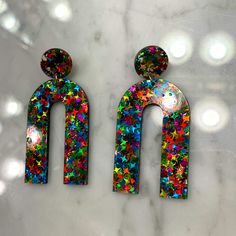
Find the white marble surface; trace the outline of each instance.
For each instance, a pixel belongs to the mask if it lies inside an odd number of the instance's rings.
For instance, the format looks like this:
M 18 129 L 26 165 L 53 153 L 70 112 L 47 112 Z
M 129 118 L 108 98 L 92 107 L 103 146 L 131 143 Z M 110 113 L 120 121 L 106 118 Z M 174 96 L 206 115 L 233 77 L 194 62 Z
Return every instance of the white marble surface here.
M 207 236 L 235 235 L 236 227 L 236 118 L 236 86 L 235 45 L 236 4 L 235 0 L 191 0 L 187 1 L 171 0 L 120 0 L 102 0 L 43 1 L 37 0 L 9 0 L 5 3 L 0 1 L 0 89 L 0 236 L 55 236 L 73 235 L 88 236 Z M 146 109 L 144 116 L 140 192 L 138 196 L 112 193 L 112 178 L 114 151 L 116 116 L 116 109 L 123 93 L 139 79 L 134 70 L 133 64 L 134 56 L 139 49 L 150 44 L 160 45 L 168 52 L 171 62 L 164 78 L 176 84 L 184 92 L 190 103 L 192 112 L 191 135 L 191 153 L 189 179 L 189 200 L 168 200 L 159 198 L 160 152 L 161 130 L 161 113 L 158 107 Z M 74 64 L 74 71 L 71 79 L 79 83 L 87 93 L 90 101 L 90 144 L 89 185 L 83 187 L 63 185 L 64 106 L 60 104 L 54 106 L 51 113 L 51 125 L 49 183 L 43 186 L 24 184 L 23 178 L 25 154 L 25 142 L 26 114 L 28 101 L 35 88 L 48 79 L 39 68 L 40 55 L 50 47 L 61 47 L 71 54 Z

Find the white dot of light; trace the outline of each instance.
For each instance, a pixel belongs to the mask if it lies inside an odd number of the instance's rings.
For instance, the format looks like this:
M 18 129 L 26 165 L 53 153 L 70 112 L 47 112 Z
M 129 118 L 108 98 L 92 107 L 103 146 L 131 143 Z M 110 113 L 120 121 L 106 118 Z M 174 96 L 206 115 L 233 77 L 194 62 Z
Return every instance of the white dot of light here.
M 9 158 L 11 159 L 7 159 L 3 164 L 2 169 L 2 176 L 5 178 L 10 180 L 11 179 L 17 178 L 23 176 L 24 172 L 24 162 L 16 159 L 14 158 Z
M 185 53 L 186 55 L 187 48 L 186 50 L 186 45 L 180 42 L 177 42 L 173 43 L 170 47 L 170 51 L 172 55 L 176 58 L 180 58 L 184 57 Z
M 207 109 L 209 110 L 204 111 L 202 115 L 202 122 L 207 126 L 212 127 L 217 125 L 218 123 L 219 125 L 220 119 L 220 115 L 216 110 L 212 109 Z
M 193 119 L 195 123 L 202 131 L 209 132 L 217 132 L 225 127 L 225 126 L 228 122 L 229 118 L 229 111 L 226 105 L 223 101 L 218 98 L 214 98 L 210 97 L 211 98 L 206 98 L 196 103 L 196 104 L 193 110 Z
M 22 103 L 17 100 L 13 97 L 10 98 L 9 97 L 5 103 L 5 116 L 9 117 L 10 116 L 15 116 L 19 115 L 22 111 L 23 110 L 23 106 Z
M 185 32 L 181 31 L 175 31 L 173 32 L 172 32 L 166 36 L 160 41 L 160 45 L 167 53 L 171 64 L 179 65 L 184 63 L 189 60 L 192 54 L 193 48 L 193 41 L 190 36 L 190 35 Z
M 33 148 L 36 146 L 34 145 L 40 143 L 42 138 L 42 134 L 41 131 L 39 131 L 35 126 L 31 126 L 27 128 L 27 147 L 32 148 Z
M 1 14 L 7 10 L 8 8 L 6 1 L 2 0 L 0 0 L 0 14 Z
M 54 4 L 52 8 L 51 9 L 51 15 L 52 17 L 57 19 L 61 21 L 69 21 L 71 19 L 72 13 L 71 9 L 68 3 L 66 2 L 61 2 Z
M 214 66 L 218 66 L 224 64 L 228 62 L 234 57 L 235 53 L 235 44 L 233 38 L 228 34 L 224 32 L 217 32 L 207 35 L 202 41 L 200 47 L 200 55 L 203 60 L 209 64 Z
M 209 49 L 209 55 L 214 59 L 218 60 L 222 59 L 226 56 L 227 52 L 227 48 L 226 47 L 223 43 L 217 42 L 213 44 L 212 44 Z
M 163 97 L 162 99 L 162 103 L 163 107 L 169 110 L 173 109 L 175 107 L 177 103 L 177 99 L 175 95 L 176 94 L 174 94 L 170 92 L 166 92 Z
M 4 183 L 1 179 L 0 181 L 0 195 L 4 195 L 2 194 L 4 193 L 6 189 L 6 186 L 5 181 Z
M 6 13 L 8 14 L 4 14 L 1 18 L 0 23 L 3 28 L 8 31 L 12 33 L 14 33 L 18 31 L 20 26 L 20 23 L 16 17 L 11 13 Z

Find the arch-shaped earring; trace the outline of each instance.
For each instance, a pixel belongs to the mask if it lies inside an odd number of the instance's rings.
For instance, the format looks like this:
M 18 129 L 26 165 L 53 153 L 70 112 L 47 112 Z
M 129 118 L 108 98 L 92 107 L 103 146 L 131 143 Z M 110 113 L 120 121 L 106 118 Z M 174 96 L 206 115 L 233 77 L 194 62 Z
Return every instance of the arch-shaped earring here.
M 164 114 L 162 130 L 161 168 L 160 185 L 160 196 L 166 198 L 187 198 L 188 192 L 188 171 L 190 127 L 190 110 L 189 105 L 184 95 L 174 84 L 159 78 L 159 75 L 167 68 L 168 58 L 164 50 L 156 46 L 148 46 L 139 51 L 135 59 L 135 68 L 138 74 L 142 76 L 145 80 L 137 83 L 129 88 L 123 96 L 118 107 L 117 117 L 116 138 L 114 167 L 113 190 L 119 192 L 138 193 L 139 189 L 139 169 L 141 142 L 142 120 L 143 111 L 148 106 L 153 104 L 160 106 Z
M 47 183 L 48 165 L 49 126 L 49 121 L 50 109 L 54 103 L 61 102 L 65 105 L 65 139 L 64 162 L 64 184 L 74 184 L 83 185 L 87 184 L 88 172 L 88 138 L 89 140 L 88 127 L 89 120 L 88 113 L 88 100 L 86 95 L 80 86 L 66 78 L 72 68 L 72 61 L 70 56 L 65 50 L 53 48 L 45 52 L 42 57 L 41 63 L 41 67 L 45 74 L 53 78 L 40 85 L 33 94 L 30 100 L 28 108 L 27 133 L 26 148 L 26 156 L 25 183 L 42 184 Z

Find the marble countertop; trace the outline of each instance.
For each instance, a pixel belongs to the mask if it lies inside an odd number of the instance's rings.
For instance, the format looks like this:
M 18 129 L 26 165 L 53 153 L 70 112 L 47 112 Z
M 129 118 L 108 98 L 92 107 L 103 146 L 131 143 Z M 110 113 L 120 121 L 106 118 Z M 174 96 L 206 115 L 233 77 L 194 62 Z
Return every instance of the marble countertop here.
M 236 18 L 236 0 L 191 0 L 187 1 L 167 0 L 132 1 L 60 0 L 0 0 L 0 165 L 0 236 L 7 236 L 55 236 L 73 235 L 88 236 L 209 236 L 234 235 L 236 230 L 236 182 L 236 102 L 235 30 Z M 160 161 L 162 113 L 158 107 L 150 107 L 145 111 L 143 125 L 142 140 L 140 191 L 138 195 L 123 194 L 112 192 L 112 177 L 114 157 L 116 110 L 123 93 L 133 84 L 139 80 L 133 65 L 134 57 L 139 50 L 148 45 L 159 45 L 167 51 L 170 61 L 168 70 L 162 77 L 177 85 L 184 92 L 191 106 L 191 138 L 189 180 L 189 199 L 183 200 L 163 199 L 159 197 Z M 90 133 L 89 184 L 83 187 L 63 185 L 64 116 L 65 109 L 62 104 L 54 104 L 51 113 L 49 181 L 47 185 L 32 185 L 24 184 L 24 174 L 27 108 L 28 102 L 34 90 L 48 79 L 41 70 L 39 64 L 42 53 L 52 47 L 62 48 L 69 52 L 73 59 L 73 72 L 70 78 L 81 86 L 87 93 L 90 104 Z

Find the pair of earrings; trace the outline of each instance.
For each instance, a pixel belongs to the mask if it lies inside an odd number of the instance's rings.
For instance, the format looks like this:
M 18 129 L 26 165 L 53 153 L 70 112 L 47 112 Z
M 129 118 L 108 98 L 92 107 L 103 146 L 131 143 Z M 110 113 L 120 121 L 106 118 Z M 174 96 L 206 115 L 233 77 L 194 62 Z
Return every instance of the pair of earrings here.
M 168 62 L 168 58 L 164 50 L 156 46 L 148 46 L 139 51 L 135 58 L 135 68 L 137 72 L 144 80 L 135 84 L 128 89 L 123 96 L 118 107 L 117 118 L 113 186 L 113 190 L 119 192 L 138 193 L 139 189 L 139 171 L 141 143 L 142 123 L 143 112 L 146 107 L 150 105 L 158 105 L 162 110 L 164 115 L 163 119 L 162 134 L 161 163 L 160 192 L 160 196 L 166 198 L 187 198 L 188 194 L 188 173 L 190 122 L 190 110 L 189 105 L 184 95 L 174 84 L 159 78 L 162 72 L 167 68 Z M 53 104 L 60 101 L 64 103 L 66 112 L 65 127 L 64 179 L 64 184 L 74 184 L 83 185 L 87 184 L 88 174 L 89 109 L 89 105 L 87 97 L 85 93 L 80 86 L 65 77 L 70 73 L 72 66 L 72 60 L 68 53 L 61 49 L 50 49 L 44 53 L 41 63 L 41 67 L 45 74 L 53 78 L 44 83 L 35 91 L 30 100 L 28 111 L 26 156 L 25 182 L 39 184 L 43 184 L 47 183 L 48 164 L 49 122 L 50 109 Z

